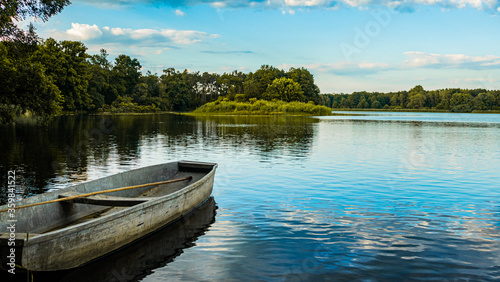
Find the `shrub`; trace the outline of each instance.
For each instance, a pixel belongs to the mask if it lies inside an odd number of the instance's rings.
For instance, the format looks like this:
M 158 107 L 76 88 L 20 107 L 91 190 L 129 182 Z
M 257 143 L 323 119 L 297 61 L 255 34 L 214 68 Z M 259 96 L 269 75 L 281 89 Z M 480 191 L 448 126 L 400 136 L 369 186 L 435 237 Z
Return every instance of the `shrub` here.
M 247 100 L 247 96 L 244 94 L 236 94 L 234 100 L 237 102 L 243 102 Z
M 116 113 L 140 113 L 157 112 L 161 110 L 161 109 L 156 106 L 155 104 L 147 105 L 139 105 L 136 103 L 134 103 L 132 98 L 130 97 L 123 97 L 119 96 L 116 100 L 112 102 L 111 106 L 106 108 L 105 110 L 109 110 L 109 112 Z
M 248 114 L 259 115 L 280 114 L 303 115 L 331 115 L 331 109 L 325 106 L 316 105 L 312 102 L 307 103 L 299 102 L 289 102 L 289 103 L 279 100 L 274 101 L 258 100 L 252 97 L 249 102 L 244 102 L 232 101 L 224 99 L 223 101 L 218 100 L 214 102 L 208 103 L 200 107 L 193 112 L 195 114 L 209 114 L 213 113 L 218 114 L 231 114 L 244 115 Z

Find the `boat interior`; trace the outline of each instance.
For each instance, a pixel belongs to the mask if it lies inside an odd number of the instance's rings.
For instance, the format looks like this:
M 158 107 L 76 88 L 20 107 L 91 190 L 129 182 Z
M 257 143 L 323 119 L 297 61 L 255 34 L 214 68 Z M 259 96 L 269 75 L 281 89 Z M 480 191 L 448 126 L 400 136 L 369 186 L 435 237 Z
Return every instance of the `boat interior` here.
M 126 197 L 108 196 L 105 194 L 90 196 L 69 200 L 69 203 L 74 203 L 101 206 L 102 210 L 80 218 L 69 223 L 51 229 L 44 232 L 44 233 L 53 231 L 96 219 L 119 211 L 138 204 L 171 194 L 199 180 L 205 176 L 207 172 L 193 171 L 180 171 L 170 179 L 181 179 L 191 177 L 191 179 L 183 181 L 159 185 L 151 186 L 147 190 L 136 197 Z M 78 195 L 79 194 L 70 192 L 59 195 L 62 198 Z
M 152 169 L 145 168 L 127 172 L 112 176 L 76 185 L 62 191 L 56 191 L 48 200 L 52 200 L 64 198 L 69 198 L 68 200 L 16 210 L 16 214 L 19 223 L 16 229 L 17 239 L 22 239 L 24 233 L 31 237 L 88 221 L 134 206 L 159 197 L 171 194 L 183 188 L 200 180 L 212 170 L 215 164 L 183 161 L 156 166 Z M 115 192 L 86 196 L 81 195 L 100 191 L 180 179 L 187 178 L 181 181 L 124 190 Z M 0 240 L 8 238 L 9 233 L 0 233 Z M 122 175 L 118 180 L 114 179 Z M 41 197 L 43 201 L 47 198 Z M 106 186 L 105 190 L 101 186 Z

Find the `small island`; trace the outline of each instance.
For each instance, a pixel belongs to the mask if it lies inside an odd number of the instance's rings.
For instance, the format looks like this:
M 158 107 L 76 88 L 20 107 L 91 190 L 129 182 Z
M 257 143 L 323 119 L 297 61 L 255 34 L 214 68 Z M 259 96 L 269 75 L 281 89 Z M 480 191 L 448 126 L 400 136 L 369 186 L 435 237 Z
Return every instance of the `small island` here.
M 220 99 L 206 104 L 200 107 L 188 115 L 298 115 L 319 116 L 330 115 L 332 111 L 328 107 L 320 105 L 316 105 L 311 101 L 307 103 L 295 101 L 291 102 L 287 102 L 279 100 L 274 100 L 270 101 L 264 100 L 257 100 L 256 98 L 252 98 L 248 101 L 233 101 L 226 99 Z

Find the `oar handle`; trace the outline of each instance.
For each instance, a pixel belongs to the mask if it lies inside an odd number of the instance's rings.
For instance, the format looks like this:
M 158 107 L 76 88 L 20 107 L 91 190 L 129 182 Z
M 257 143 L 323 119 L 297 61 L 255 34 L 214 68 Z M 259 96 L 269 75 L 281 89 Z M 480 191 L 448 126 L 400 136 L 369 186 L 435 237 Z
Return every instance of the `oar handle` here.
M 190 180 L 194 177 L 189 176 L 183 178 L 165 181 L 150 183 L 132 186 L 117 188 L 101 191 L 99 191 L 83 194 L 62 198 L 60 198 L 48 201 L 35 203 L 16 207 L 12 208 L 8 208 L 0 210 L 0 213 L 13 209 L 19 209 L 36 206 L 41 205 L 58 202 L 66 201 L 78 198 L 90 196 L 107 193 L 120 191 L 133 189 L 146 187 L 166 184 L 178 182 L 188 180 Z

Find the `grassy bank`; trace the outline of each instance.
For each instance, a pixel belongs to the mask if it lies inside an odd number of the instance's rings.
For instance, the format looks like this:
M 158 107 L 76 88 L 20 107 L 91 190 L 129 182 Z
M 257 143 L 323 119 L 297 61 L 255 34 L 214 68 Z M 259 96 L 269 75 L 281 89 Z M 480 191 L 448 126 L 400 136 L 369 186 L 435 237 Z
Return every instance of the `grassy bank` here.
M 224 100 L 219 100 L 205 104 L 189 114 L 198 115 L 305 115 L 309 116 L 313 115 L 317 116 L 322 115 L 331 115 L 331 109 L 325 106 L 316 105 L 311 102 L 307 103 L 297 102 L 272 101 L 251 99 L 251 101 L 247 102 L 240 102 Z

